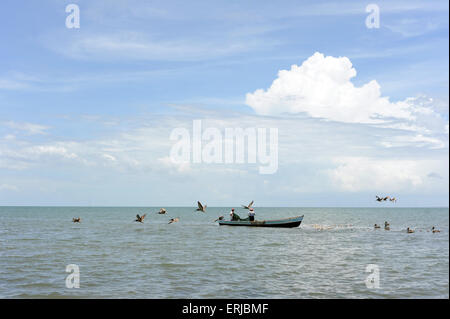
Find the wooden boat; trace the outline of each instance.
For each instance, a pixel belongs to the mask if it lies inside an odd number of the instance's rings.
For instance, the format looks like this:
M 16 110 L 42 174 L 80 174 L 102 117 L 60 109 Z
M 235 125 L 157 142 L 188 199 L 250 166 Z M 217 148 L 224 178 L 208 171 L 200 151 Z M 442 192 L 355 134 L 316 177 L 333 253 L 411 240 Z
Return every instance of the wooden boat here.
M 243 226 L 266 227 L 280 227 L 289 228 L 298 227 L 301 223 L 303 219 L 303 215 L 299 216 L 288 218 L 276 220 L 265 220 L 257 221 L 259 220 L 252 221 L 244 220 L 234 221 L 230 221 L 220 220 L 218 225 L 237 226 Z

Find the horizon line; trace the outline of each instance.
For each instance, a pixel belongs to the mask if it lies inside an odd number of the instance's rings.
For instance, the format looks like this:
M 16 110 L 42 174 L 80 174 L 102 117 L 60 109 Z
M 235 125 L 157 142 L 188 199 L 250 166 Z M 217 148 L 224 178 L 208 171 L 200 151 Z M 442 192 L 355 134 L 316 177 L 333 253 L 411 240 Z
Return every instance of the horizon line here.
M 0 208 L 9 207 L 65 207 L 93 208 L 159 208 L 163 207 L 176 208 L 194 208 L 197 206 L 166 206 L 162 205 L 158 206 L 115 206 L 107 205 L 103 206 L 101 205 L 97 206 L 79 205 L 0 205 Z M 256 208 L 445 208 L 449 209 L 449 206 L 378 206 L 380 207 L 372 206 L 257 206 Z M 243 207 L 228 205 L 230 206 L 208 206 L 208 208 L 232 208 L 236 207 L 241 209 Z

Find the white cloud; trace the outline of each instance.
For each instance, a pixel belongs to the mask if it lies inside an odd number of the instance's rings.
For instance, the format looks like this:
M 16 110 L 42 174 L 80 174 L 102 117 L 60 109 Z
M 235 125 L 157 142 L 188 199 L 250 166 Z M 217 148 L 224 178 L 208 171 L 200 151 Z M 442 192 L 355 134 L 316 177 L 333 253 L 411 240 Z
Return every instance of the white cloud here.
M 113 156 L 108 154 L 102 154 L 102 157 L 107 160 L 110 161 L 114 162 L 118 160 Z
M 421 19 L 413 19 L 409 18 L 401 19 L 393 19 L 389 24 L 385 24 L 384 27 L 385 27 L 393 32 L 398 33 L 404 37 L 413 37 L 420 36 L 427 33 L 434 31 L 446 25 L 446 21 L 436 21 L 438 17 L 435 17 L 434 21 L 430 21 L 429 16 L 428 19 L 423 18 Z
M 28 134 L 33 135 L 46 134 L 46 130 L 50 129 L 49 128 L 48 126 L 24 122 L 19 123 L 14 121 L 10 121 L 5 123 L 4 124 L 4 125 L 15 130 L 24 131 Z
M 11 170 L 30 170 L 19 172 L 22 177 L 28 174 L 34 179 L 43 179 L 38 172 L 49 170 L 69 171 L 88 180 L 95 179 L 108 185 L 102 178 L 121 181 L 120 185 L 129 185 L 130 180 L 158 180 L 157 192 L 173 188 L 174 183 L 193 183 L 192 191 L 204 192 L 204 185 L 214 184 L 218 179 L 228 181 L 205 191 L 212 195 L 213 190 L 230 191 L 233 179 L 242 181 L 233 191 L 244 193 L 251 190 L 263 193 L 268 189 L 277 190 L 281 199 L 292 193 L 302 194 L 321 193 L 333 195 L 333 192 L 381 191 L 398 192 L 402 194 L 419 194 L 423 191 L 442 192 L 448 191 L 448 152 L 431 148 L 441 147 L 439 140 L 430 139 L 416 132 L 373 126 L 325 121 L 298 116 L 286 117 L 269 117 L 240 113 L 206 112 L 190 108 L 189 116 L 181 112 L 150 118 L 140 117 L 130 122 L 122 121 L 115 130 L 83 140 L 62 142 L 56 131 L 44 144 L 17 135 L 17 140 L 0 140 L 0 168 Z M 172 162 L 169 156 L 173 142 L 169 138 L 172 129 L 178 127 L 192 129 L 192 119 L 203 119 L 203 129 L 214 127 L 220 130 L 229 127 L 279 127 L 279 172 L 270 179 L 260 177 L 254 165 L 223 164 L 177 164 Z M 94 119 L 90 125 L 96 125 L 104 119 Z M 15 182 L 22 188 L 20 176 Z M 443 178 L 432 178 L 439 175 Z
M 0 89 L 9 90 L 13 90 L 26 88 L 27 86 L 26 84 L 21 82 L 9 79 L 0 79 Z
M 20 189 L 16 186 L 7 184 L 0 184 L 0 191 L 17 191 Z
M 4 144 L 0 144 L 0 168 L 3 168 L 17 170 L 24 170 L 42 162 L 44 160 L 77 160 L 85 163 L 85 160 L 81 159 L 77 154 L 71 151 L 71 149 L 75 148 L 77 144 L 72 142 L 64 143 L 59 142 L 43 145 L 32 145 L 29 143 L 21 141 L 20 142 L 5 140 L 8 142 L 13 142 L 10 144 L 6 143 Z
M 346 57 L 331 57 L 317 52 L 299 66 L 293 64 L 290 70 L 280 70 L 278 76 L 267 90 L 260 89 L 246 95 L 246 104 L 253 108 L 256 113 L 264 115 L 271 115 L 305 113 L 311 117 L 346 123 L 376 124 L 394 128 L 400 125 L 411 130 L 427 131 L 430 127 L 434 128 L 439 121 L 443 132 L 446 121 L 432 109 L 431 104 L 424 101 L 424 97 L 412 98 L 407 98 L 403 101 L 391 102 L 388 97 L 382 97 L 380 86 L 375 79 L 359 87 L 355 86 L 351 81 L 357 74 L 350 60 Z
M 239 53 L 251 51 L 262 47 L 266 47 L 275 44 L 253 38 L 232 37 L 224 34 L 208 38 L 164 38 L 150 37 L 143 33 L 131 31 L 124 31 L 119 33 L 107 34 L 91 34 L 84 36 L 80 35 L 70 39 L 63 39 L 60 41 L 66 41 L 61 46 L 61 42 L 54 43 L 50 41 L 49 46 L 54 50 L 69 57 L 78 59 L 109 60 L 125 59 L 129 60 L 142 60 L 187 61 L 203 60 L 217 57 L 221 57 Z
M 448 140 L 446 144 L 446 142 L 442 140 L 437 138 L 429 137 L 420 134 L 412 136 L 392 136 L 389 140 L 385 140 L 379 143 L 382 145 L 389 148 L 392 147 L 399 147 L 408 146 L 412 144 L 417 147 L 428 147 L 431 149 L 443 149 L 448 147 Z
M 432 186 L 429 179 L 430 174 L 448 175 L 448 170 L 440 160 L 429 160 L 387 159 L 360 157 L 343 157 L 334 159 L 334 163 L 337 165 L 335 169 L 328 170 L 329 177 L 336 187 L 342 190 L 354 192 L 363 191 L 409 191 L 409 192 L 420 189 L 426 189 Z
M 7 134 L 2 138 L 5 140 L 14 140 L 16 138 L 15 135 L 11 134 Z
M 72 159 L 77 158 L 77 154 L 74 153 L 69 151 L 66 147 L 61 146 L 49 145 L 41 145 L 37 146 L 34 146 L 26 150 L 30 154 L 32 154 L 37 156 L 46 155 L 54 155 L 69 159 Z
M 185 163 L 177 163 L 173 161 L 172 160 L 169 156 L 164 157 L 158 159 L 158 160 L 163 166 L 164 167 L 170 171 L 174 171 L 180 173 L 186 173 L 191 171 L 191 167 L 189 162 Z

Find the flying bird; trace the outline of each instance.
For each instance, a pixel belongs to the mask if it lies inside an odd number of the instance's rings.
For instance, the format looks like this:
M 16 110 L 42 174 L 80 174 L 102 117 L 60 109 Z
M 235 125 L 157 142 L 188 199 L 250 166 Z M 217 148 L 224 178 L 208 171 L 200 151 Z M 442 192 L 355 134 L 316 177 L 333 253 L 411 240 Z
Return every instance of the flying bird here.
M 75 223 L 80 223 L 81 222 L 81 218 L 79 217 L 75 218 L 74 218 L 71 220 Z
M 137 213 L 135 222 L 138 222 L 143 223 L 143 221 L 146 216 L 146 214 L 145 214 L 141 216 L 138 214 Z
M 213 222 L 216 222 L 220 220 L 223 220 L 224 218 L 224 216 L 220 216 Z
M 388 199 L 391 200 L 389 201 L 396 203 L 397 199 L 394 197 Z
M 173 222 L 178 222 L 179 220 L 179 218 L 171 218 L 168 224 L 175 223 Z
M 206 209 L 207 205 L 202 205 L 198 200 L 198 208 L 195 210 L 198 211 L 206 212 Z
M 250 209 L 252 206 L 254 202 L 253 200 L 250 202 L 251 203 L 247 205 L 249 206 L 241 205 L 244 209 Z
M 390 198 L 389 197 L 389 196 L 384 197 L 380 197 L 376 195 L 376 201 L 381 202 L 381 201 L 385 201 Z
M 161 208 L 158 213 L 159 214 L 166 214 L 166 212 L 167 212 L 165 208 Z

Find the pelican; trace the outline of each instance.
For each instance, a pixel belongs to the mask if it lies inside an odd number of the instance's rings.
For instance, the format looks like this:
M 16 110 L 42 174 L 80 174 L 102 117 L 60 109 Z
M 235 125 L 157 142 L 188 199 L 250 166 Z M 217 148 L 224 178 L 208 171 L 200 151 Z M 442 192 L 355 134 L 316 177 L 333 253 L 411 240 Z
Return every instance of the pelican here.
M 138 222 L 143 223 L 143 221 L 146 216 L 146 214 L 145 214 L 141 216 L 138 214 L 137 213 L 135 222 Z
M 75 223 L 80 223 L 81 221 L 81 217 L 76 217 L 78 218 L 74 218 L 71 220 Z
M 213 222 L 216 222 L 220 220 L 223 220 L 224 218 L 224 216 L 220 216 Z
M 253 200 L 250 202 L 251 203 L 247 205 L 249 206 L 241 205 L 244 209 L 250 209 L 252 206 L 254 202 Z
M 435 229 L 434 225 L 431 230 L 432 230 L 432 233 L 439 233 L 440 231 L 440 230 Z
M 408 227 L 407 229 L 407 233 L 414 233 L 414 230 L 413 230 Z
M 202 205 L 198 200 L 198 208 L 195 210 L 198 211 L 206 212 L 206 209 L 207 205 Z
M 168 224 L 175 223 L 173 222 L 178 222 L 179 220 L 179 218 L 171 218 Z
M 167 212 L 165 208 L 161 208 L 158 213 L 159 214 L 166 214 L 166 212 Z

